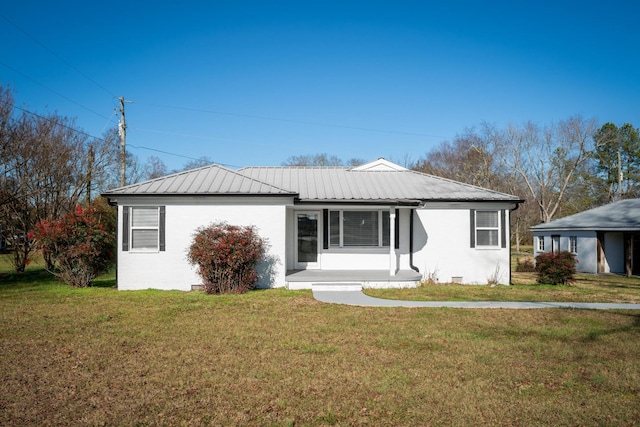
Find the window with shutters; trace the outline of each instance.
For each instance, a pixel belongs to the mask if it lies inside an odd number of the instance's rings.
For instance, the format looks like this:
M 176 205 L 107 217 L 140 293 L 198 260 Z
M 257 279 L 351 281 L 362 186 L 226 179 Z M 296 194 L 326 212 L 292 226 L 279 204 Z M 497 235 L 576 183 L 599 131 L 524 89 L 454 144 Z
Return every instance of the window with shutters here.
M 329 212 L 329 239 L 331 247 L 389 247 L 390 243 L 390 215 L 388 210 L 375 210 L 371 211 L 359 210 L 333 210 Z
M 476 211 L 475 214 L 475 243 L 477 247 L 500 247 L 500 219 L 499 211 Z
M 160 247 L 160 207 L 130 207 L 130 248 L 134 251 L 158 251 Z

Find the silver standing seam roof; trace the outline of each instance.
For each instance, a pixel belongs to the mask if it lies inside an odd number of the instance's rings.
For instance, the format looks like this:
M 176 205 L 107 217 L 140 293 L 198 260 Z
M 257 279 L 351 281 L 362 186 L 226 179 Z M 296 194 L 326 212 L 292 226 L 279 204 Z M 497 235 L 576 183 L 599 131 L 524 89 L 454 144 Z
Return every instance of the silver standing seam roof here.
M 219 165 L 212 165 L 179 173 L 132 185 L 114 189 L 102 194 L 107 197 L 126 195 L 291 195 L 301 202 L 397 202 L 418 203 L 422 201 L 505 201 L 519 203 L 520 199 L 511 195 L 410 170 L 361 170 L 345 167 L 247 167 L 234 171 Z
M 140 183 L 118 188 L 105 192 L 104 196 L 129 195 L 262 195 L 296 195 L 294 192 L 265 183 L 216 164 L 169 175 Z
M 585 231 L 640 231 L 640 199 L 627 199 L 598 207 L 579 213 L 546 223 L 540 224 L 530 228 L 534 231 L 562 231 L 566 230 Z

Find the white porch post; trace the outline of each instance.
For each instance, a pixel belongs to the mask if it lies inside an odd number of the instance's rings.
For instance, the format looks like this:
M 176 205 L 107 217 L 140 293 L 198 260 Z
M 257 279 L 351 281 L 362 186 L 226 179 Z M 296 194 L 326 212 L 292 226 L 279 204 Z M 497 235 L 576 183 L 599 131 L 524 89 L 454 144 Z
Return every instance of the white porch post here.
M 390 207 L 389 210 L 390 225 L 389 256 L 389 270 L 390 276 L 395 276 L 397 268 L 397 262 L 395 252 L 395 238 L 396 240 L 395 231 L 395 221 L 397 220 L 394 207 Z

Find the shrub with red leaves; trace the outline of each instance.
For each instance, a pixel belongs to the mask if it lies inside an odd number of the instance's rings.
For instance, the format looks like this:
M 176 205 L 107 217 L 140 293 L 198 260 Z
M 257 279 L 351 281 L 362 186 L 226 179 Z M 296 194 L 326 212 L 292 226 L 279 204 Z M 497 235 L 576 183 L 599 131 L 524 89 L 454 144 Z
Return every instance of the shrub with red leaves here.
M 44 220 L 37 223 L 35 237 L 39 243 L 44 255 L 50 257 L 54 264 L 54 269 L 49 271 L 69 285 L 75 287 L 85 287 L 90 286 L 95 278 L 113 265 L 115 241 L 115 214 L 103 203 L 96 202 L 84 208 L 79 206 L 59 219 L 51 221 Z
M 243 293 L 254 288 L 258 277 L 255 267 L 265 251 L 265 241 L 257 233 L 255 227 L 230 225 L 224 221 L 197 229 L 187 256 L 190 263 L 198 266 L 198 272 L 202 279 L 205 292 L 209 294 L 232 293 L 236 294 Z
M 567 284 L 573 279 L 576 271 L 576 260 L 571 252 L 563 251 L 558 253 L 546 252 L 541 254 L 536 257 L 536 265 L 535 269 L 538 274 L 538 283 L 543 284 L 550 284 L 554 285 L 561 284 Z

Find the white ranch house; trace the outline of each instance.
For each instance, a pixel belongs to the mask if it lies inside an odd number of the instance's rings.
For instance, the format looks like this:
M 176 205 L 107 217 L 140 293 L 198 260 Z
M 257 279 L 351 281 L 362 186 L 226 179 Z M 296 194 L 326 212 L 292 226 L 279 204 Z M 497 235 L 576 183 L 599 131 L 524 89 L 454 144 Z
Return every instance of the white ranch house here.
M 534 234 L 534 256 L 544 252 L 570 251 L 578 261 L 576 271 L 595 274 L 602 273 L 614 273 L 632 275 L 640 275 L 640 199 L 628 199 L 602 206 L 546 223 L 540 224 L 531 228 Z
M 485 284 L 492 279 L 505 285 L 510 283 L 509 215 L 521 201 L 517 197 L 409 170 L 382 159 L 357 167 L 250 167 L 232 170 L 216 164 L 109 191 L 102 194 L 118 207 L 118 288 L 124 291 L 148 288 L 190 290 L 202 283 L 195 268 L 187 262 L 186 255 L 196 229 L 214 222 L 224 221 L 236 225 L 253 225 L 269 243 L 268 253 L 259 265 L 259 287 L 311 288 L 313 284 L 351 284 L 367 287 L 392 287 L 415 286 L 420 279 L 430 277 L 442 282 Z

